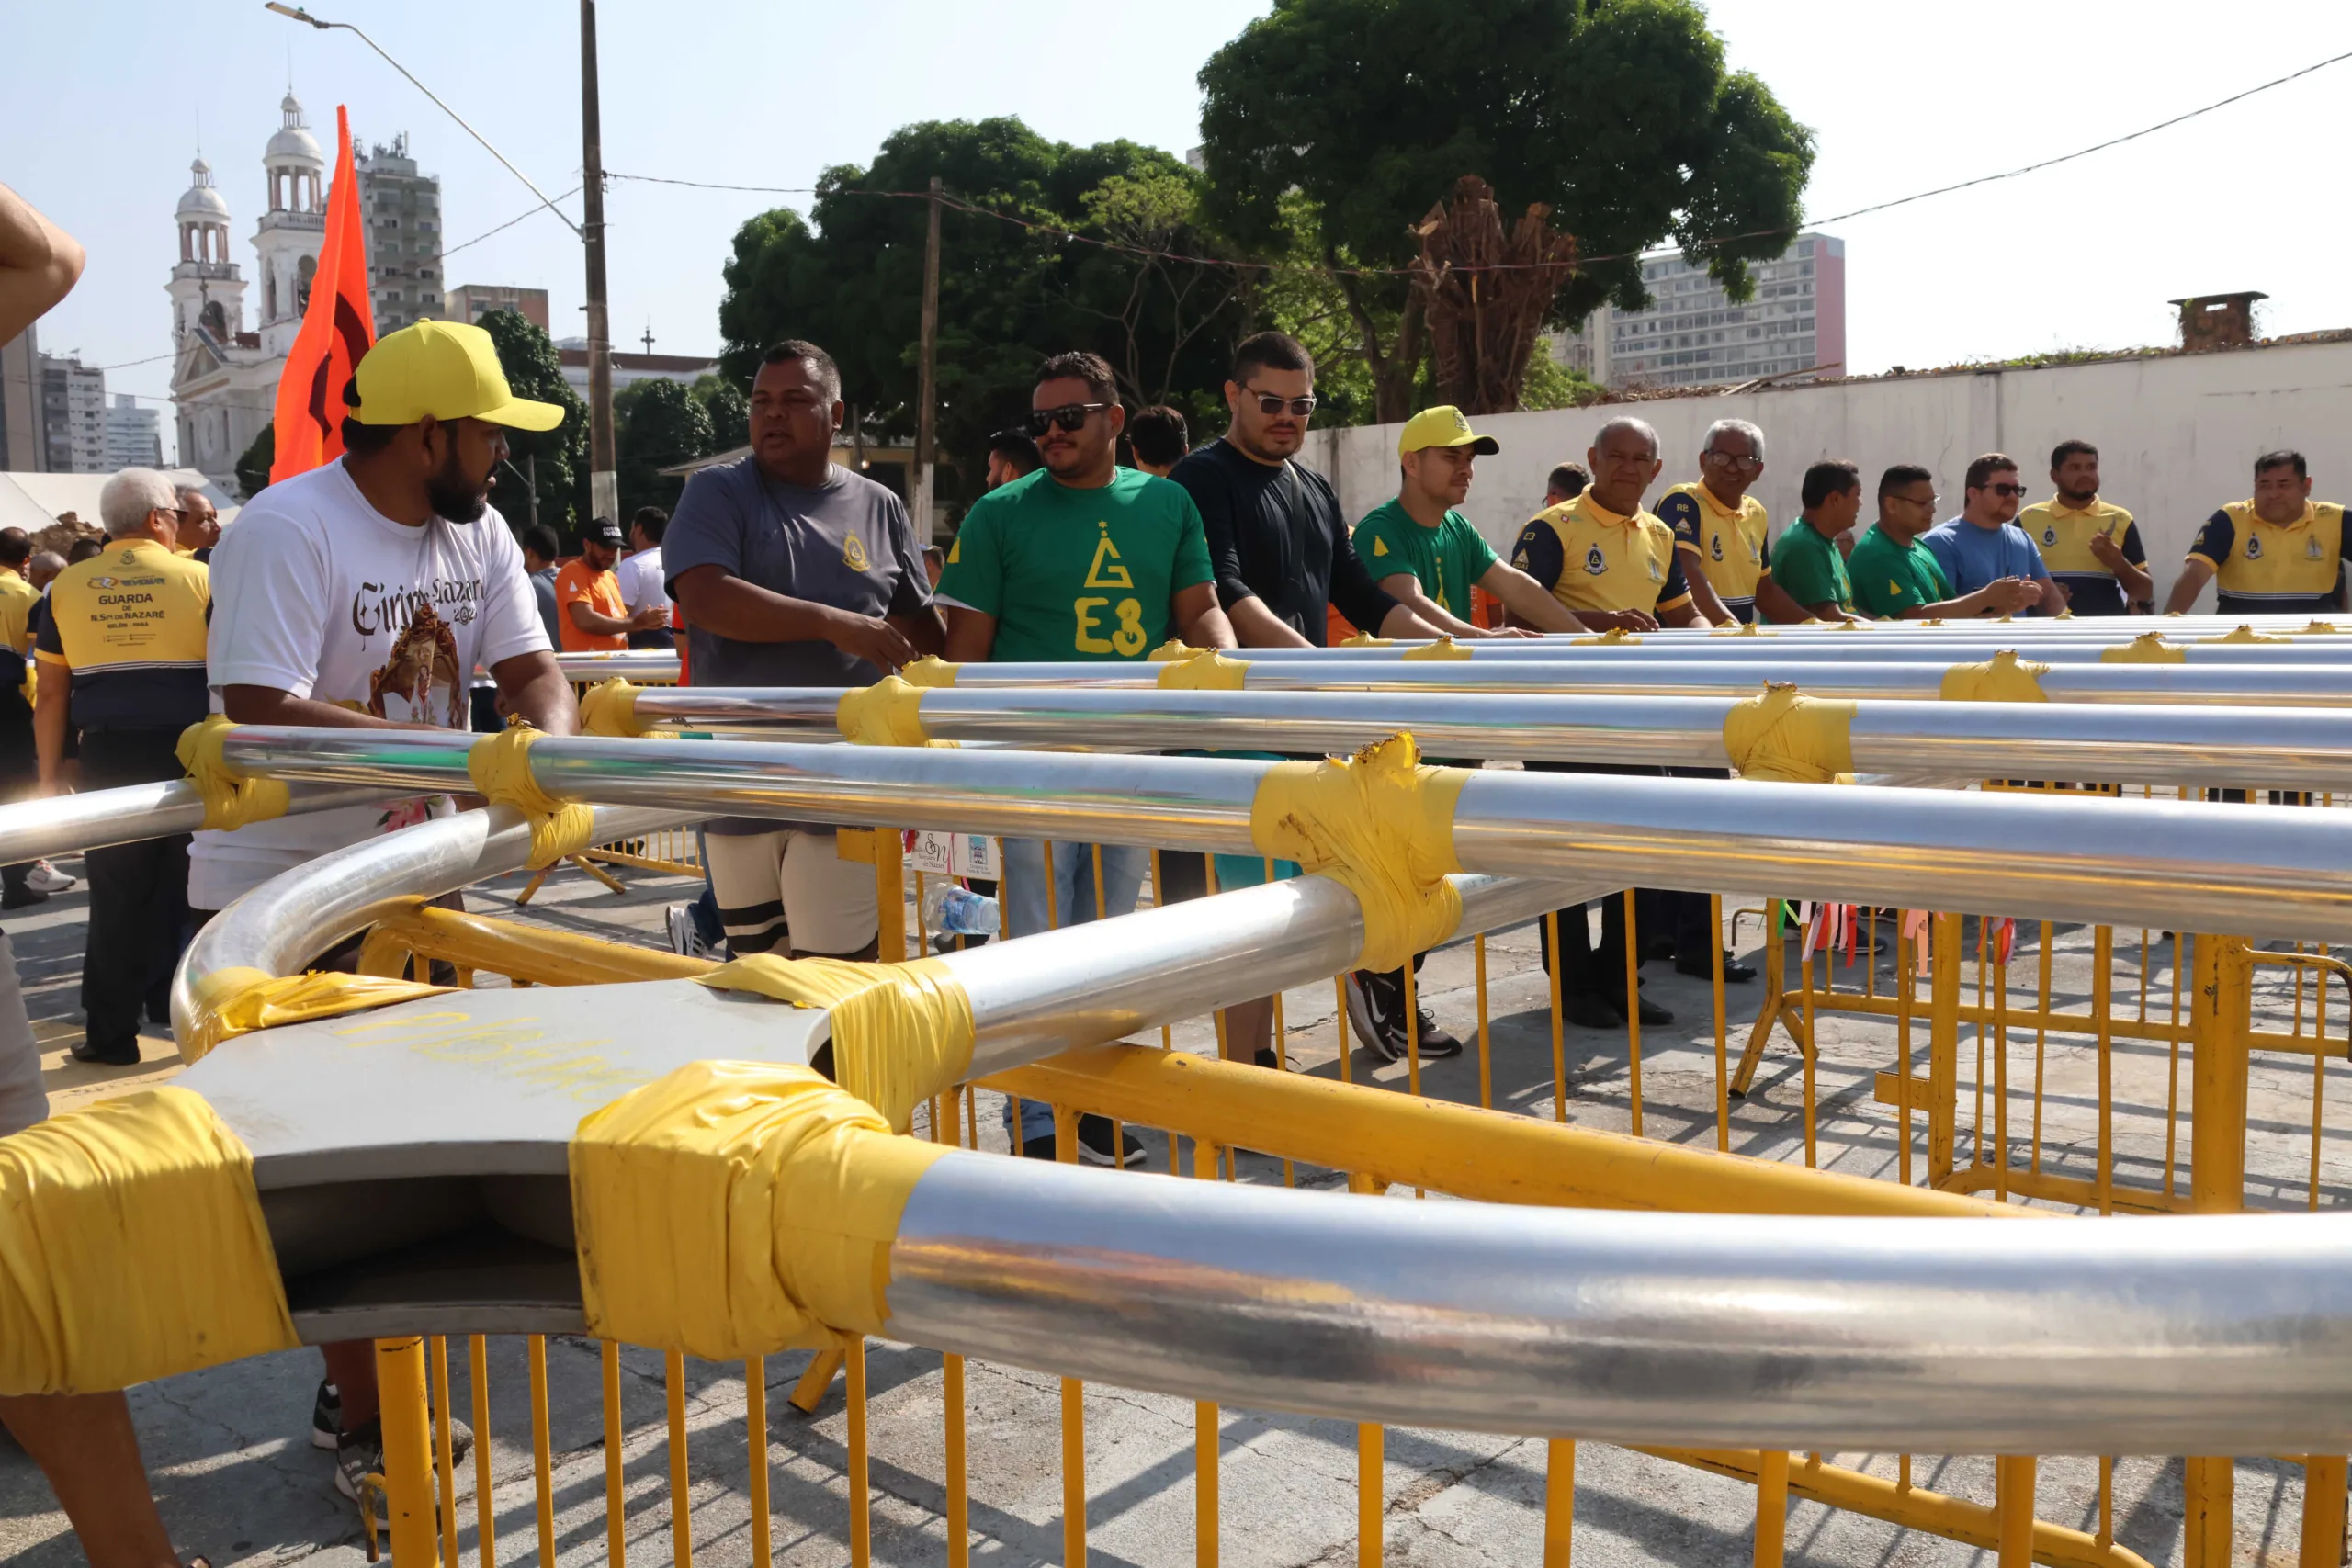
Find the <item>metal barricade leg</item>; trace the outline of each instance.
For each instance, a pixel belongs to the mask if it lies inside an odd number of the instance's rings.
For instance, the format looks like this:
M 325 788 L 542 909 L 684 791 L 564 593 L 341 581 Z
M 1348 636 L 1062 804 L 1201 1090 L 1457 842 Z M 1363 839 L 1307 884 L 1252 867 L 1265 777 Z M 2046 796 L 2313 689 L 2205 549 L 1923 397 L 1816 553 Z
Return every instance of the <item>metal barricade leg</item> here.
M 392 1557 L 395 1568 L 437 1568 L 440 1558 L 435 1518 L 433 1463 L 428 1423 L 424 1346 L 421 1337 L 378 1340 L 375 1347 Z

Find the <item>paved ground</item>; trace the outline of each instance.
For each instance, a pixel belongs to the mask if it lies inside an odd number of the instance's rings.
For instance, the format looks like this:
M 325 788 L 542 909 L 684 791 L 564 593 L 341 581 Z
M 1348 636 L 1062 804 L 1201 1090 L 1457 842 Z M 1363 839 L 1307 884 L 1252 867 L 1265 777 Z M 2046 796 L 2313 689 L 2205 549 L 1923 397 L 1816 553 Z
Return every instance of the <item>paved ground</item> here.
M 131 1396 L 163 1509 L 183 1548 L 228 1562 L 363 1561 L 356 1516 L 329 1487 L 329 1461 L 304 1441 L 317 1358 L 300 1351 L 142 1387 Z M 1391 1429 L 1382 1480 L 1387 1560 L 1419 1565 L 1537 1561 L 1547 1452 L 1538 1440 Z M 1334 1423 L 1229 1409 L 1219 1414 L 1222 1555 L 1228 1564 L 1295 1565 L 1356 1562 L 1356 1435 Z M 1193 1562 L 1193 1407 L 1182 1400 L 1099 1387 L 1085 1392 L 1090 1544 L 1093 1561 L 1159 1567 Z M 1744 1483 L 1622 1450 L 1589 1444 L 1577 1454 L 1576 1560 L 1599 1564 L 1710 1564 L 1747 1560 L 1753 1495 Z M 974 1561 L 1012 1565 L 1062 1561 L 1058 1384 L 1017 1367 L 972 1365 L 967 1387 Z M 944 1562 L 943 1368 L 934 1353 L 877 1343 L 870 1356 L 875 1557 L 886 1564 Z M 774 1556 L 794 1565 L 846 1562 L 845 1416 L 838 1382 L 812 1418 L 785 1403 L 806 1357 L 767 1362 Z M 687 1364 L 692 1547 L 703 1562 L 752 1562 L 742 1368 Z M 567 1563 L 603 1560 L 605 1456 L 595 1347 L 560 1339 L 549 1346 L 555 1557 Z M 1891 1023 L 1825 1014 L 1815 1094 L 1822 1164 L 1891 1179 L 1899 1161 L 1895 1111 L 1873 1100 L 1872 1076 L 1895 1059 Z M 77 892 L 9 921 L 62 1105 L 172 1070 L 171 1046 L 158 1039 L 141 1068 L 91 1069 L 71 1065 L 83 900 Z M 1649 964 L 1646 989 L 1680 1017 L 1643 1035 L 1642 1112 L 1646 1135 L 1713 1145 L 1716 1062 L 1706 987 Z M 1530 927 L 1488 940 L 1493 1103 L 1545 1117 L 1555 1102 L 1547 994 Z M 2258 1056 L 2251 1100 L 2250 1200 L 2300 1209 L 2312 1195 L 2312 1059 Z M 671 1501 L 661 1359 L 630 1351 L 624 1373 L 628 1555 L 632 1562 L 672 1561 Z M 498 1562 L 539 1562 L 523 1346 L 491 1341 L 492 1513 Z M 2187 1107 L 2188 1066 L 2163 1046 L 2123 1043 L 2115 1050 L 2117 1181 L 2161 1188 L 2167 1171 L 2167 1103 Z M 1790 1512 L 1789 1561 L 1823 1565 L 1963 1564 L 1991 1554 L 1801 1503 Z M 2087 1176 L 2096 1142 L 2096 1056 L 2086 1042 L 2066 1037 L 2043 1053 L 2042 1164 Z M 662 906 L 687 886 L 632 873 L 625 897 L 570 874 L 548 885 L 528 917 L 579 930 L 657 942 Z M 81 1561 L 38 1472 L 0 1440 L 0 1560 L 39 1568 Z M 1796 1054 L 1781 1035 L 1732 1119 L 1733 1147 L 1778 1158 L 1803 1158 L 1804 1081 Z M 2147 1458 L 2118 1463 L 2113 1502 L 2116 1539 L 2154 1563 L 2178 1559 L 2180 1462 Z M 1634 1108 L 1625 1035 L 1568 1028 L 1563 1053 L 1567 1118 L 1582 1125 L 1625 1130 Z M 2269 1461 L 2238 1466 L 2238 1562 L 2293 1562 L 2301 1472 Z M 1474 1047 L 1463 1059 L 1426 1066 L 1425 1093 L 1477 1100 L 1473 950 L 1464 942 L 1433 955 L 1421 980 L 1426 1000 Z M 1337 1077 L 1340 1042 L 1328 984 L 1286 996 L 1287 1050 L 1298 1069 Z M 2046 1461 L 2039 1493 L 2042 1517 L 2096 1529 L 2096 1463 Z M 2008 1053 L 2010 1149 L 2019 1166 L 2033 1157 L 2035 1040 L 2013 1030 Z M 2320 1139 L 2319 1201 L 2341 1205 L 2352 1185 L 2352 1118 L 2337 1111 Z M 1989 1503 L 1990 1461 L 1919 1458 L 1915 1483 Z M 2062 1006 L 2087 1003 L 2089 933 L 2062 930 L 2052 946 L 2053 987 Z M 2169 944 L 2150 932 L 2147 1016 L 2170 1018 L 2174 989 Z M 2286 1027 L 2296 1003 L 2284 970 L 2264 970 L 2257 1000 L 2270 1027 Z M 2141 960 L 2136 933 L 2120 934 L 2115 985 L 2121 1008 L 2136 1006 Z M 471 1464 L 458 1474 L 463 1555 L 479 1562 Z M 2025 928 L 2010 972 L 2022 995 L 2040 964 L 2039 931 Z M 1351 1074 L 1402 1091 L 1406 1070 L 1356 1052 Z M 1733 987 L 1731 1052 L 1736 1059 L 1760 987 Z M 1962 1041 L 1962 1158 L 1977 1089 L 1975 1046 Z M 517 879 L 469 894 L 476 908 L 508 913 Z M 1175 1031 L 1180 1049 L 1214 1050 L 1204 1021 Z M 1280 1181 L 1279 1163 L 1245 1156 L 1240 1179 Z M 993 1097 L 981 1097 L 983 1143 L 1003 1146 Z M 1893 1456 L 1829 1456 L 1892 1477 Z M 470 1406 L 462 1352 L 454 1354 L 458 1409 Z M 2188 1145 L 2181 1126 L 2174 1178 L 2185 1190 Z M 2346 1103 L 2341 1061 L 2328 1066 L 2332 1099 Z M 1336 1185 L 1335 1174 L 1300 1168 L 1302 1184 Z M 1166 1140 L 1148 1137 L 1154 1169 L 1167 1165 Z M 1739 945 L 1754 957 L 1761 938 L 1749 921 Z M 2340 993 L 2330 1031 L 2344 1035 Z M 1913 1042 L 1925 1072 L 1925 1025 Z

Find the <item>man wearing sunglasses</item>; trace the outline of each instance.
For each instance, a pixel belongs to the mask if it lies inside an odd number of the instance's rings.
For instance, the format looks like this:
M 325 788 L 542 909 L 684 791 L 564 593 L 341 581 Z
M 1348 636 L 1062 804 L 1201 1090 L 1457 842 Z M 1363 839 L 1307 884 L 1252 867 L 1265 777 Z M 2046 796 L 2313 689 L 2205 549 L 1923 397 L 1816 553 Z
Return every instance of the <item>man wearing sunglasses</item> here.
M 1027 428 L 1037 441 L 1043 469 L 987 492 L 967 512 L 943 571 L 936 594 L 947 613 L 946 658 L 953 662 L 1137 661 L 1172 637 L 1196 647 L 1232 648 L 1233 630 L 1220 607 L 1200 514 L 1184 489 L 1164 479 L 1116 465 L 1114 446 L 1125 422 L 1109 365 L 1092 353 L 1067 353 L 1047 359 L 1038 371 Z M 1141 847 L 1007 839 L 1002 883 L 1004 930 L 1014 937 L 1132 911 L 1150 857 Z M 1142 1145 L 1130 1134 L 1117 1138 L 1109 1119 L 1088 1114 L 1077 1127 L 1078 1154 L 1089 1163 L 1123 1167 L 1142 1157 Z M 1023 1155 L 1051 1159 L 1055 1153 L 1051 1108 L 1025 1100 L 1013 1142 Z
M 2026 584 L 2018 593 L 2026 609 L 2052 617 L 2065 609 L 2064 591 L 2052 578 L 2034 541 L 2015 522 L 2025 492 L 2015 460 L 1994 452 L 1975 458 L 1966 469 L 1962 513 L 1930 529 L 1923 540 L 1956 595 L 1964 596 L 2008 579 Z

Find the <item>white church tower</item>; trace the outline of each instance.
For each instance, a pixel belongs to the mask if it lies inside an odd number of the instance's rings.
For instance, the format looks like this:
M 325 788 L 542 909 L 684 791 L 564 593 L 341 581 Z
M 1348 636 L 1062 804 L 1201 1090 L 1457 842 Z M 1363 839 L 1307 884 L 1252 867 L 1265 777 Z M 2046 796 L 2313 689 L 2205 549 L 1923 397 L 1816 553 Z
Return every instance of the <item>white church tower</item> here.
M 259 261 L 259 326 L 263 353 L 280 357 L 288 352 L 299 331 L 323 242 L 325 164 L 318 143 L 310 131 L 300 105 L 289 91 L 281 103 L 281 128 L 269 139 L 264 156 L 268 204 L 254 240 Z
M 173 341 L 176 347 L 200 324 L 218 341 L 229 344 L 244 327 L 243 313 L 245 285 L 237 264 L 230 259 L 230 208 L 213 182 L 209 166 L 199 155 L 191 165 L 193 183 L 179 199 L 175 216 L 179 235 L 179 260 L 171 272 L 167 288 L 173 302 Z

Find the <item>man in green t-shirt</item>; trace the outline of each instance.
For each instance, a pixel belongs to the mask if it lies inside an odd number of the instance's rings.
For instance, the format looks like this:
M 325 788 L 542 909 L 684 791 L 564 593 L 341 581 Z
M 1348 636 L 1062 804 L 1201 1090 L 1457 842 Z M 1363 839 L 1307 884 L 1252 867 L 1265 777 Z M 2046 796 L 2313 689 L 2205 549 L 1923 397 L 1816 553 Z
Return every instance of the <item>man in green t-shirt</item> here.
M 1170 480 L 1116 466 L 1115 441 L 1125 422 L 1109 366 L 1091 353 L 1069 353 L 1049 357 L 1038 370 L 1027 427 L 1037 441 L 1044 468 L 986 493 L 967 512 L 940 579 L 936 598 L 947 608 L 946 658 L 952 662 L 1141 660 L 1171 636 L 1196 647 L 1234 648 L 1235 637 L 1217 598 L 1202 519 L 1188 491 Z M 1012 938 L 1134 909 L 1149 852 L 1140 847 L 1007 840 L 1001 891 L 1003 930 Z M 1078 1153 L 1090 1163 L 1124 1167 L 1142 1158 L 1142 1145 L 1131 1134 L 1118 1138 L 1108 1118 L 1088 1115 L 1079 1122 Z M 1022 1123 L 1012 1139 L 1023 1156 L 1055 1157 L 1051 1110 L 1042 1102 L 1023 1101 Z
M 1853 596 L 1844 558 L 1835 542 L 1859 517 L 1861 490 L 1857 465 L 1842 459 L 1816 463 L 1806 471 L 1801 491 L 1802 514 L 1774 544 L 1770 576 L 1758 581 L 1756 605 L 1769 620 L 1788 624 L 1807 619 L 1854 621 Z
M 1408 421 L 1399 438 L 1400 493 L 1360 520 L 1351 536 L 1355 552 L 1382 589 L 1428 622 L 1458 637 L 1527 635 L 1498 628 L 1491 631 L 1474 625 L 1472 589 L 1481 587 L 1523 620 L 1548 632 L 1582 631 L 1585 626 L 1533 578 L 1504 562 L 1456 508 L 1465 500 L 1473 479 L 1475 457 L 1494 455 L 1499 448 L 1491 437 L 1476 435 L 1457 407 L 1442 405 L 1423 411 Z
M 2031 604 L 2026 579 L 2000 579 L 1969 594 L 1954 597 L 1943 570 L 1920 538 L 1936 522 L 1937 497 L 1930 471 L 1917 465 L 1899 464 L 1886 468 L 1877 487 L 1878 520 L 1857 543 L 1846 564 L 1855 606 L 1866 615 L 1883 619 L 1920 619 L 1973 616 L 1985 612 L 2005 613 L 2023 609 Z

